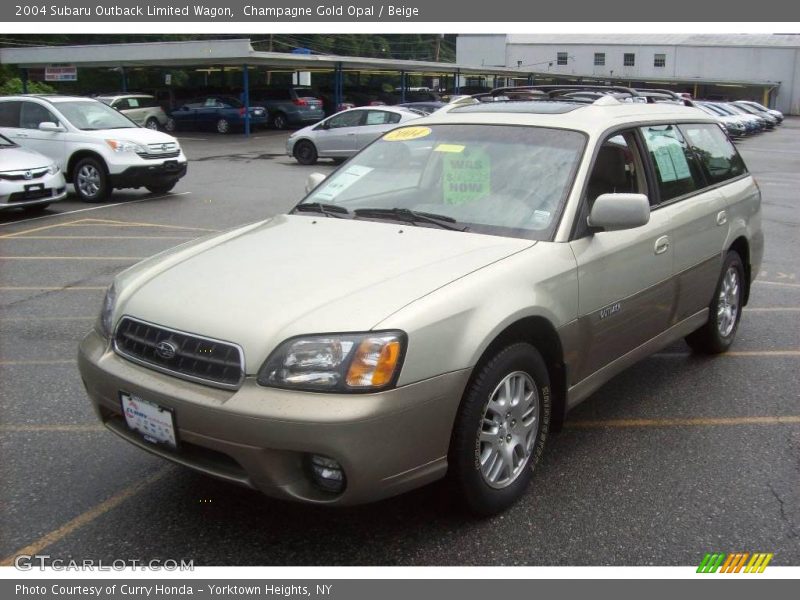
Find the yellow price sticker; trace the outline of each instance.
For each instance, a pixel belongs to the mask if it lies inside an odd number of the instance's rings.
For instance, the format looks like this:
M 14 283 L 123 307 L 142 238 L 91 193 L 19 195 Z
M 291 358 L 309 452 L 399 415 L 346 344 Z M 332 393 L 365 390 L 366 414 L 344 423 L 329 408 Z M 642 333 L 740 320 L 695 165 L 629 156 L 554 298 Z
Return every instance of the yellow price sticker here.
M 451 144 L 440 144 L 434 148 L 434 151 L 439 152 L 455 153 L 459 153 L 464 152 L 465 146 L 461 145 Z
M 407 127 L 394 130 L 386 134 L 383 138 L 386 141 L 407 141 L 422 138 L 430 135 L 431 129 L 427 127 Z

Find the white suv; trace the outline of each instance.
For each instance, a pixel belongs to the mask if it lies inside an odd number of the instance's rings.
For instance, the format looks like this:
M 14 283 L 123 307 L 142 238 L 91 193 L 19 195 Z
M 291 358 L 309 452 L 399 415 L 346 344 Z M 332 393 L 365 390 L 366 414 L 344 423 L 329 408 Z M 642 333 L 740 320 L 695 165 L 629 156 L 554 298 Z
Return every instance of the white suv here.
M 186 174 L 187 160 L 175 138 L 164 133 L 140 127 L 123 115 L 101 102 L 87 98 L 65 96 L 21 95 L 0 98 L 0 132 L 21 146 L 41 153 L 55 161 L 61 168 L 68 182 L 72 182 L 81 201 L 100 202 L 108 198 L 112 189 L 145 187 L 152 193 L 167 193 Z

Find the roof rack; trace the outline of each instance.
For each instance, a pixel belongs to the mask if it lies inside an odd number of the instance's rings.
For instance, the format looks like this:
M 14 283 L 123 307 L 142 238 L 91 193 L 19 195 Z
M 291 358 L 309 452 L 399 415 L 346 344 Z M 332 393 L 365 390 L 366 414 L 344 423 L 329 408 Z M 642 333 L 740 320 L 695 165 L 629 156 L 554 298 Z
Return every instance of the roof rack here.
M 561 85 L 535 85 L 500 87 L 492 90 L 487 94 L 492 96 L 505 95 L 509 93 L 532 92 L 537 92 L 542 95 L 554 98 L 572 92 L 591 91 L 608 94 L 617 94 L 631 97 L 642 96 L 634 89 L 629 87 L 592 84 L 563 84 Z

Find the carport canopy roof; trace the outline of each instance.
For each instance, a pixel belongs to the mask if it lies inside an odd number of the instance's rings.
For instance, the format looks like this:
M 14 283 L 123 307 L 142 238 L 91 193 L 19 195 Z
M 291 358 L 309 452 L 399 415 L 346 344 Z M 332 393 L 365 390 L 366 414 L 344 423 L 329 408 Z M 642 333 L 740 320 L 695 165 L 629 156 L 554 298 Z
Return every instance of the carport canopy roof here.
M 369 71 L 392 71 L 438 75 L 459 73 L 463 75 L 494 75 L 506 77 L 527 77 L 532 72 L 500 66 L 467 66 L 454 63 L 329 55 L 255 51 L 249 39 L 225 39 L 172 42 L 154 42 L 69 46 L 49 46 L 0 49 L 0 63 L 26 68 L 38 68 L 55 64 L 68 64 L 80 67 L 181 67 L 240 66 L 245 65 L 281 69 L 308 70 L 329 70 L 341 65 L 342 69 Z

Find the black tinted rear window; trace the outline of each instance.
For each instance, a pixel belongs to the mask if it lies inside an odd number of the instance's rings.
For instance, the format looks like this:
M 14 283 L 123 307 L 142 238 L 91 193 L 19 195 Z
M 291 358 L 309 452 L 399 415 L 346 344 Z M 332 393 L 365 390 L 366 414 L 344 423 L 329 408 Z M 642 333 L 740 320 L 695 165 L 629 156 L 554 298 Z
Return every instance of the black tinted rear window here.
M 17 101 L 9 101 L 5 102 L 0 102 L 0 126 L 7 127 L 19 127 L 19 119 L 21 102 Z

